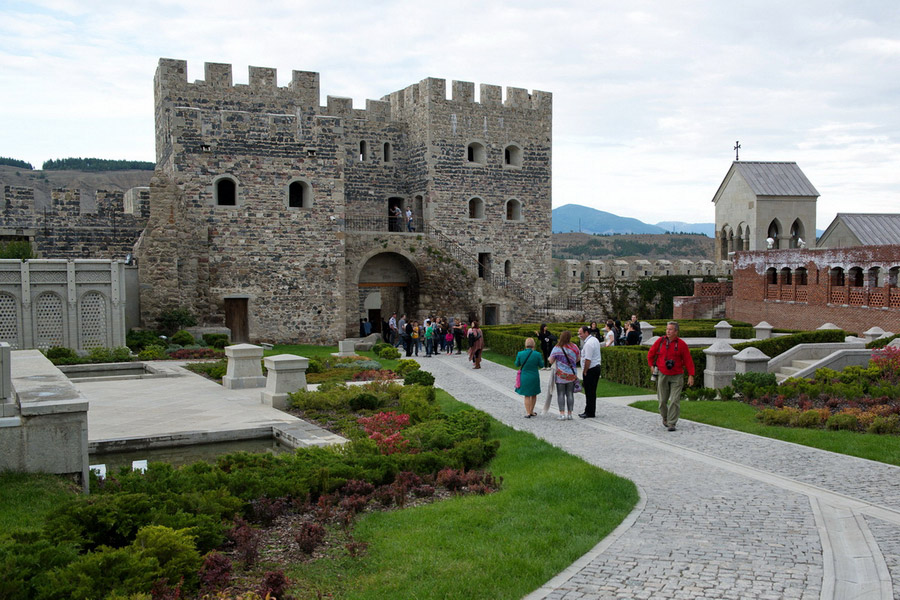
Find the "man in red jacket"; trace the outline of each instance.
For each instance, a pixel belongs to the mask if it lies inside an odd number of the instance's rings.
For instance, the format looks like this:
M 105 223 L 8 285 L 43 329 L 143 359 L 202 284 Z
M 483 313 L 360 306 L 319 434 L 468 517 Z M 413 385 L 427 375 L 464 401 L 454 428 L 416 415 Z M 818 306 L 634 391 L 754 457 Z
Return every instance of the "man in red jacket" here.
M 688 386 L 693 386 L 695 370 L 688 346 L 678 335 L 679 327 L 677 321 L 669 321 L 666 327 L 666 336 L 658 339 L 652 346 L 648 354 L 648 363 L 655 374 L 658 369 L 657 382 L 657 390 L 660 414 L 664 425 L 670 431 L 675 431 L 680 412 L 680 401 L 684 380 L 683 374 L 686 368 L 688 375 Z

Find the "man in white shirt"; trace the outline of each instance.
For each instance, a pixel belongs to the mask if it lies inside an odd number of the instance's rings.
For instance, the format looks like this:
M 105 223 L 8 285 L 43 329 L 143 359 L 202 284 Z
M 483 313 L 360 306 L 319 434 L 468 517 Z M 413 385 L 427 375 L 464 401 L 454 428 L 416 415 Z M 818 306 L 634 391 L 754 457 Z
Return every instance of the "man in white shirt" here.
M 581 418 L 594 418 L 596 409 L 596 391 L 600 376 L 601 352 L 601 346 L 599 341 L 595 336 L 591 335 L 588 326 L 581 326 L 578 332 L 578 336 L 582 341 L 583 386 L 586 399 L 585 411 L 578 416 Z

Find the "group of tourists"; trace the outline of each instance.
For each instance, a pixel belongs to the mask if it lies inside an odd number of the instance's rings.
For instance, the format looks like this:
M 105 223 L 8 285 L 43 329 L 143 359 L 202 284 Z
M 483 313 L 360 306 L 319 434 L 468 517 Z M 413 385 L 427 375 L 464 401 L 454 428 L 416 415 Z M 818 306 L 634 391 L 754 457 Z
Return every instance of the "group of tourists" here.
M 525 418 L 536 417 L 535 407 L 541 388 L 540 370 L 544 369 L 552 371 L 547 391 L 546 413 L 555 387 L 559 414 L 557 420 L 572 420 L 574 411 L 574 393 L 583 391 L 585 395 L 585 408 L 578 416 L 583 419 L 595 418 L 597 389 L 601 373 L 601 348 L 622 344 L 622 338 L 632 345 L 640 343 L 641 333 L 635 314 L 623 329 L 614 319 L 607 320 L 601 332 L 596 322 L 581 326 L 576 333 L 582 344 L 573 343 L 571 331 L 564 330 L 557 336 L 549 332 L 544 323 L 536 333 L 541 352 L 536 351 L 535 338 L 530 337 L 525 340 L 525 349 L 517 354 L 514 365 L 518 368 L 515 391 L 524 397 Z M 649 349 L 648 363 L 657 385 L 659 411 L 667 431 L 675 431 L 680 412 L 680 398 L 684 381 L 684 372 L 688 373 L 688 385 L 693 386 L 694 366 L 687 343 L 679 338 L 678 322 L 670 321 L 666 328 L 666 335 L 656 340 Z
M 398 318 L 395 312 L 387 323 L 388 336 L 384 339 L 396 347 L 402 347 L 405 352 L 406 357 L 419 356 L 421 350 L 425 357 L 455 354 L 461 354 L 462 340 L 468 336 L 472 327 L 461 319 L 441 317 L 427 317 L 421 323 L 417 320 L 408 320 L 405 313 Z

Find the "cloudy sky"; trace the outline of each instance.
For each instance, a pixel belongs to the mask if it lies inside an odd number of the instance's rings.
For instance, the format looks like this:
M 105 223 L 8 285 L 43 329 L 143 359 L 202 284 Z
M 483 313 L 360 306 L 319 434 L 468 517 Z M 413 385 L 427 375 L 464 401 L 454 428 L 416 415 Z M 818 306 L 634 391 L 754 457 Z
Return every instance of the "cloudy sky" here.
M 23 159 L 39 168 L 44 160 L 72 156 L 154 160 L 152 79 L 159 57 L 187 59 L 189 81 L 203 78 L 203 62 L 232 63 L 235 83 L 247 83 L 249 65 L 278 68 L 279 85 L 288 85 L 292 69 L 321 72 L 322 104 L 326 95 L 353 97 L 356 107 L 429 76 L 551 91 L 554 95 L 553 207 L 576 203 L 653 223 L 664 220 L 713 222 L 712 197 L 733 160 L 735 140 L 741 140 L 741 160 L 796 161 L 820 192 L 817 226 L 824 229 L 837 212 L 898 212 L 900 205 L 900 4 L 897 0 L 800 0 L 518 1 L 514 3 L 460 0 L 446 2 L 253 0 L 51 0 L 31 2 L 0 0 L 0 156 Z

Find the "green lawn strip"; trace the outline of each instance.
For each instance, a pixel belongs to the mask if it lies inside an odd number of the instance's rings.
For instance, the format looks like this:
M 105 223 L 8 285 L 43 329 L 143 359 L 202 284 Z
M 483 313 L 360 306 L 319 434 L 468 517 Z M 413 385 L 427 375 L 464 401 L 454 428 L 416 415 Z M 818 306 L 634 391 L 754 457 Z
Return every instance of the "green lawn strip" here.
M 819 429 L 796 428 L 765 425 L 756 420 L 757 409 L 741 402 L 710 401 L 696 402 L 683 402 L 681 404 L 681 417 L 694 421 L 830 451 L 900 466 L 900 436 L 867 434 L 848 431 L 834 431 Z M 656 401 L 639 401 L 630 405 L 651 412 L 658 412 L 658 405 Z
M 370 544 L 363 558 L 342 558 L 336 563 L 299 565 L 289 574 L 308 581 L 319 590 L 338 583 L 338 597 L 358 599 L 377 598 L 519 598 L 540 586 L 597 544 L 627 516 L 639 498 L 632 482 L 609 474 L 534 437 L 494 421 L 492 432 L 501 442 L 499 452 L 487 469 L 504 480 L 501 491 L 492 495 L 461 497 L 406 510 L 367 514 L 357 525 L 353 537 Z M 443 391 L 437 391 L 443 409 L 450 412 L 463 407 Z
M 53 509 L 65 501 L 75 493 L 80 492 L 80 488 L 63 478 L 51 475 L 23 473 L 3 472 L 0 476 L 0 532 L 5 533 L 39 531 L 43 526 L 45 516 Z
M 597 397 L 608 397 L 652 394 L 653 390 L 618 383 L 603 379 L 598 382 Z M 511 368 L 515 369 L 515 358 L 493 352 L 488 350 L 483 352 L 483 358 L 492 362 Z M 545 381 L 546 377 L 542 377 L 542 386 L 547 384 Z M 512 388 L 514 380 L 513 378 L 510 382 Z

